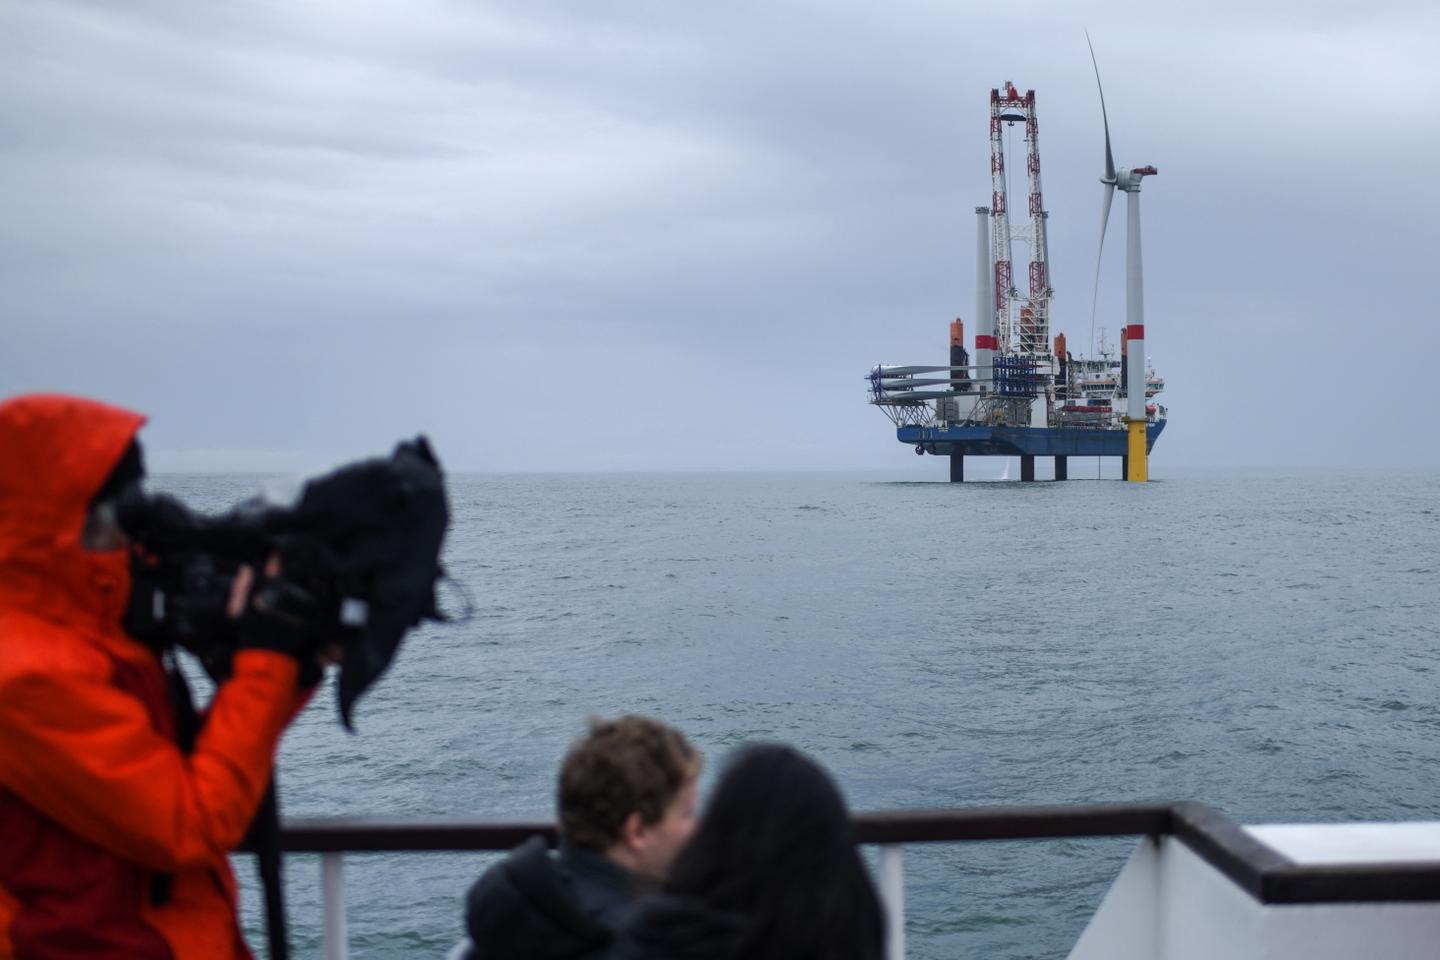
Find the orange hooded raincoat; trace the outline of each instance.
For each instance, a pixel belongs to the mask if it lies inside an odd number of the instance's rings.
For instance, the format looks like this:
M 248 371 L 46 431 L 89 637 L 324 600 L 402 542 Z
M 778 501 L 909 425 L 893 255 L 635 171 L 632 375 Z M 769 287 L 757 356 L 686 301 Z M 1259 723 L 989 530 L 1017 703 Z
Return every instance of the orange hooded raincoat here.
M 127 552 L 89 553 L 80 544 L 87 506 L 144 422 L 140 415 L 79 398 L 36 395 L 0 402 L 0 957 L 247 958 L 236 917 L 235 886 L 226 855 L 242 838 L 262 796 L 280 734 L 303 700 L 294 659 L 264 650 L 241 650 L 234 659 L 234 675 L 215 695 L 192 753 L 184 756 L 174 740 L 174 718 L 162 665 L 154 652 L 127 636 L 118 625 L 130 590 Z M 156 875 L 172 875 L 168 896 L 155 896 Z

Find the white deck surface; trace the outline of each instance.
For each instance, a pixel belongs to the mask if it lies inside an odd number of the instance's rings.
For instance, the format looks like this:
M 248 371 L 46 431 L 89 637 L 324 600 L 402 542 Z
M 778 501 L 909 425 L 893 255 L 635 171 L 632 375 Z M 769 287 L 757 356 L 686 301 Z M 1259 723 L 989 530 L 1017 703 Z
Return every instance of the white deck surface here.
M 1440 861 L 1440 821 L 1394 823 L 1288 824 L 1245 826 L 1245 830 L 1257 839 L 1298 864 L 1333 864 Z

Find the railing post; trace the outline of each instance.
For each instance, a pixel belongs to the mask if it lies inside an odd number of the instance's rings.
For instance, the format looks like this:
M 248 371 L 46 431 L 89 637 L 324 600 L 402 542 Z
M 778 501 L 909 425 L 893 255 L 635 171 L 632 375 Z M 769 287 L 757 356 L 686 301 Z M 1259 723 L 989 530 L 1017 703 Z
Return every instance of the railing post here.
M 343 877 L 343 855 L 339 853 L 323 853 L 320 858 L 323 923 L 322 953 L 324 960 L 347 960 L 347 939 L 345 913 L 345 901 Z
M 903 847 L 899 844 L 881 844 L 879 854 L 879 893 L 885 913 L 887 930 L 887 960 L 903 960 L 905 953 L 905 926 L 903 863 Z

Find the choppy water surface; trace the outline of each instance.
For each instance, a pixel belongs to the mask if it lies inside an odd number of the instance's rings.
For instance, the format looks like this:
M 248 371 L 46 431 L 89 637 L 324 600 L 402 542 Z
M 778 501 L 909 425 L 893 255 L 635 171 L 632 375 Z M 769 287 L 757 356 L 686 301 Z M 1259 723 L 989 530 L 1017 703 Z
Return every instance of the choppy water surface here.
M 358 736 L 341 731 L 327 689 L 287 736 L 279 768 L 288 816 L 549 816 L 554 767 L 589 713 L 647 712 L 679 725 L 714 759 L 746 739 L 776 739 L 800 745 L 833 770 L 856 809 L 1195 798 L 1244 821 L 1440 818 L 1440 475 L 1191 473 L 1134 486 L 1116 482 L 915 484 L 853 474 L 469 476 L 453 478 L 449 568 L 476 594 L 477 617 L 462 626 L 426 628 L 411 637 L 392 671 L 358 707 Z M 910 847 L 906 858 L 911 956 L 1059 957 L 1068 950 L 1133 844 L 1129 839 Z M 439 955 L 461 935 L 460 900 L 484 856 L 351 857 L 347 862 L 352 957 Z M 308 857 L 288 861 L 294 944 L 300 957 L 318 957 L 317 864 Z M 170 477 L 159 482 L 212 509 L 254 488 L 255 477 Z M 246 888 L 251 943 L 262 945 L 254 885 Z

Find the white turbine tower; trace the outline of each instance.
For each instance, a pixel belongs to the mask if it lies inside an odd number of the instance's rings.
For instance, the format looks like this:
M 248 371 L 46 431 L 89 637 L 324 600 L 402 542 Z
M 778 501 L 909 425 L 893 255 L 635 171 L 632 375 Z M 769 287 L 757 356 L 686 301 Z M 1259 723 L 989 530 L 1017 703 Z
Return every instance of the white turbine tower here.
M 1142 257 L 1141 252 L 1140 190 L 1142 177 L 1156 175 L 1158 171 L 1153 165 L 1117 170 L 1114 166 L 1103 93 L 1092 44 L 1086 31 L 1099 91 L 1105 135 L 1105 170 L 1100 182 L 1104 185 L 1100 245 L 1102 251 L 1114 190 L 1118 187 L 1127 196 L 1126 276 L 1126 358 L 1128 446 L 1127 479 L 1136 482 L 1148 481 L 1148 466 Z M 1100 262 L 1098 253 L 1094 298 L 1098 298 Z M 1092 298 L 1092 337 L 1095 304 Z

